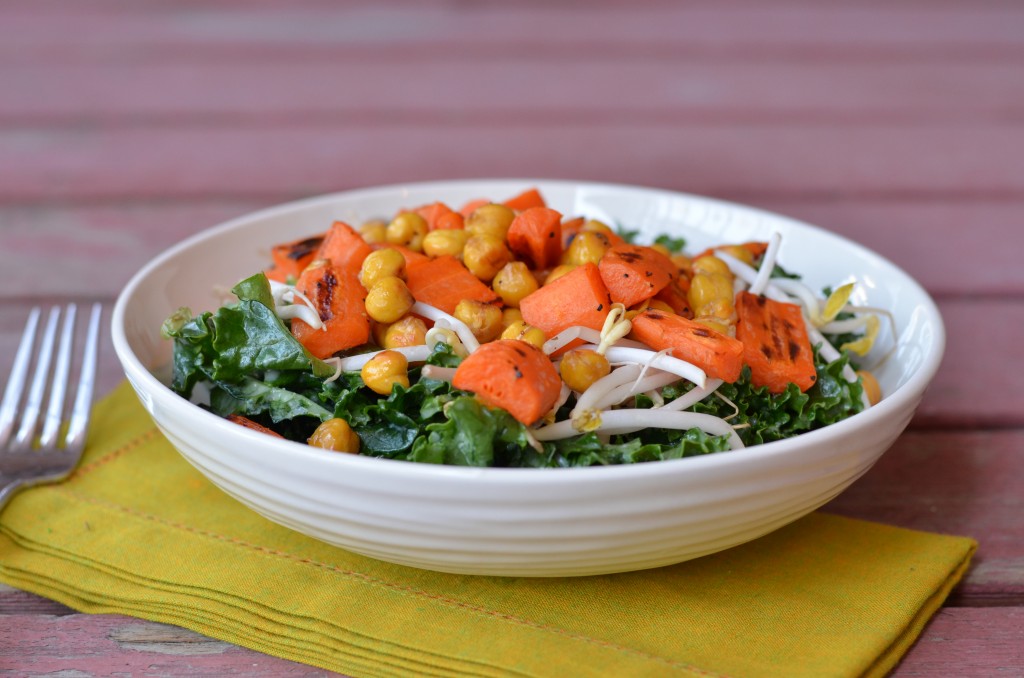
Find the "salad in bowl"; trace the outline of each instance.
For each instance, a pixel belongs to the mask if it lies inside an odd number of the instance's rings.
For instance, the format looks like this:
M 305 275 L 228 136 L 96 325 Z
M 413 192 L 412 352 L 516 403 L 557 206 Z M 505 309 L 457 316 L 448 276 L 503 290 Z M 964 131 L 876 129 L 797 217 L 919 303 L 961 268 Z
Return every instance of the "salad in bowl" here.
M 516 576 L 579 576 L 659 567 L 719 551 L 776 530 L 831 500 L 870 468 L 905 429 L 943 357 L 944 331 L 935 303 L 911 277 L 878 254 L 821 228 L 743 205 L 653 188 L 571 181 L 494 179 L 429 182 L 358 189 L 271 207 L 209 228 L 159 254 L 126 284 L 111 315 L 114 349 L 140 401 L 168 442 L 212 483 L 272 521 L 356 553 L 404 565 L 465 574 Z
M 254 430 L 329 451 L 413 462 L 462 466 L 548 468 L 628 464 L 720 453 L 797 436 L 847 419 L 881 400 L 876 377 L 858 363 L 873 350 L 888 310 L 855 303 L 856 283 L 839 278 L 816 290 L 778 262 L 787 244 L 777 230 L 758 240 L 720 241 L 694 250 L 674 231 L 640 241 L 631 224 L 557 211 L 536 188 L 514 194 L 487 196 L 452 205 L 436 199 L 355 223 L 335 219 L 318 230 L 273 245 L 265 266 L 236 284 L 222 307 L 197 313 L 182 306 L 164 321 L 161 334 L 174 342 L 171 388 L 213 413 Z

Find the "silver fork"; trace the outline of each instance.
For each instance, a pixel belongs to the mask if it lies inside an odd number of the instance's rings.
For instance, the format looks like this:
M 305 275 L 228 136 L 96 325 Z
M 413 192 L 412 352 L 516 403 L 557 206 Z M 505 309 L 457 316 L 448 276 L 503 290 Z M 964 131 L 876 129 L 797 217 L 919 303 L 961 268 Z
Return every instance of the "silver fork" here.
M 82 455 L 89 418 L 95 378 L 101 306 L 97 302 L 92 307 L 82 355 L 75 397 L 65 422 L 66 400 L 71 369 L 77 307 L 71 303 L 64 310 L 58 345 L 55 352 L 61 308 L 51 308 L 36 350 L 36 334 L 43 313 L 37 306 L 30 313 L 0 405 L 0 511 L 17 491 L 26 487 L 63 480 L 75 469 Z M 35 369 L 26 394 L 25 388 L 30 367 L 34 361 Z

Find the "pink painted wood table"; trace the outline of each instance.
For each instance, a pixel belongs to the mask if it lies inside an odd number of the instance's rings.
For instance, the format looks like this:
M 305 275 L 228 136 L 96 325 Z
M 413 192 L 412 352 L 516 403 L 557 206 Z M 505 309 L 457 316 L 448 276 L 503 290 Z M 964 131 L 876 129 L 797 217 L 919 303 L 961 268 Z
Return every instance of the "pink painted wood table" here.
M 372 184 L 461 177 L 539 176 L 653 185 L 750 203 L 819 224 L 881 252 L 919 279 L 937 299 L 948 326 L 947 358 L 910 429 L 872 471 L 826 508 L 844 515 L 929 531 L 974 536 L 981 544 L 972 568 L 895 672 L 899 676 L 1024 676 L 1024 389 L 1016 362 L 1024 333 L 1024 5 L 1001 0 L 820 3 L 809 0 L 672 3 L 653 0 L 622 3 L 305 2 L 196 2 L 0 2 L 0 352 L 4 378 L 28 305 L 62 299 L 111 303 L 130 275 L 164 247 L 222 220 L 281 201 Z M 318 675 L 323 673 L 178 629 L 122 616 L 84 615 L 33 595 L 0 586 L 0 668 L 13 674 Z M 109 343 L 102 352 L 101 393 L 122 379 Z

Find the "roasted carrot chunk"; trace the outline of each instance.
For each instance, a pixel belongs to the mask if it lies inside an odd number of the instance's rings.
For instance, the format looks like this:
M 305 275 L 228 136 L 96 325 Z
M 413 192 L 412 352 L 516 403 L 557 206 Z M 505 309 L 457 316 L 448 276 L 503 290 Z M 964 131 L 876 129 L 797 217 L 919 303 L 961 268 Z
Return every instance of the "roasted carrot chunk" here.
M 669 259 L 663 254 L 649 247 L 622 243 L 608 248 L 599 264 L 601 276 L 614 302 L 619 302 L 628 307 L 652 297 L 662 290 L 674 277 L 674 267 Z
M 633 318 L 631 337 L 657 350 L 671 349 L 674 356 L 698 366 L 711 378 L 718 378 L 731 383 L 739 378 L 743 366 L 744 346 L 740 341 L 685 318 L 658 310 L 646 310 Z
M 507 200 L 502 204 L 516 211 L 524 211 L 532 208 L 541 207 L 546 207 L 546 202 L 536 188 L 531 188 Z
M 478 208 L 491 203 L 491 200 L 482 198 L 469 201 L 460 207 L 458 211 L 463 217 L 467 217 Z
M 231 414 L 224 418 L 230 421 L 255 431 L 279 438 L 285 438 L 282 435 L 242 415 L 236 414 Z
M 445 255 L 437 258 L 407 263 L 406 274 L 406 282 L 415 299 L 451 314 L 461 300 L 472 300 L 485 303 L 493 303 L 499 299 L 497 294 L 466 269 L 464 265 L 452 256 Z
M 350 226 L 337 220 L 326 234 L 316 254 L 316 259 L 329 259 L 335 267 L 350 270 L 358 271 L 362 264 L 363 259 L 372 252 L 372 247 L 363 239 L 361 235 Z
M 289 277 L 296 278 L 308 264 L 312 262 L 325 236 L 320 235 L 277 245 L 271 248 L 271 254 L 274 265 L 267 273 L 267 277 L 278 282 L 285 282 Z
M 689 288 L 689 280 L 681 276 L 679 279 L 670 282 L 653 298 L 667 304 L 672 308 L 675 313 L 686 318 L 693 318 L 693 311 L 689 304 L 687 293 L 686 293 Z
M 315 260 L 299 277 L 295 287 L 311 301 L 324 325 L 323 329 L 315 329 L 301 319 L 292 320 L 291 328 L 293 336 L 315 356 L 322 359 L 332 356 L 336 352 L 364 344 L 368 341 L 370 333 L 369 320 L 365 310 L 365 290 L 358 280 L 358 267 L 354 270 L 338 266 L 327 260 Z
M 779 393 L 785 390 L 790 382 L 796 384 L 801 391 L 805 391 L 815 383 L 817 377 L 812 349 L 800 307 L 796 305 L 769 299 L 763 296 L 740 292 L 736 297 L 737 324 L 736 333 L 744 348 L 744 359 L 751 369 L 751 381 L 756 386 L 766 386 L 771 393 Z
M 591 262 L 576 268 L 520 300 L 520 310 L 525 322 L 544 331 L 550 338 L 569 327 L 579 325 L 600 331 L 610 308 L 612 301 L 602 280 L 598 267 Z
M 530 207 L 516 216 L 508 230 L 507 237 L 509 247 L 514 254 L 534 269 L 544 269 L 558 264 L 562 251 L 561 226 L 562 215 L 557 211 L 544 207 Z
M 457 229 L 463 227 L 463 216 L 459 213 L 454 211 L 443 202 L 436 202 L 415 209 L 414 211 L 425 219 L 430 231 L 442 229 Z
M 455 373 L 452 383 L 456 388 L 471 391 L 486 405 L 505 409 L 516 419 L 526 425 L 532 425 L 552 409 L 559 395 L 561 388 L 561 379 L 549 358 L 541 350 L 529 343 L 517 340 L 498 340 L 484 344 L 461 363 Z

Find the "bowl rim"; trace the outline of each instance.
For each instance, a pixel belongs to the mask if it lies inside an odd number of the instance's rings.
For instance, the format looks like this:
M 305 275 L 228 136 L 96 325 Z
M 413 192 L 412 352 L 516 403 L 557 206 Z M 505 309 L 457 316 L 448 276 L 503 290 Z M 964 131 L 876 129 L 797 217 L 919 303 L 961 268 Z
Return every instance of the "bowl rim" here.
M 137 391 L 142 389 L 164 409 L 181 416 L 195 416 L 222 435 L 262 447 L 270 445 L 300 460 L 399 476 L 409 479 L 466 479 L 478 483 L 583 483 L 621 476 L 628 479 L 722 467 L 795 454 L 806 448 L 824 445 L 862 427 L 870 427 L 903 409 L 912 408 L 937 371 L 944 354 L 946 335 L 942 317 L 934 300 L 919 282 L 890 260 L 860 244 L 824 228 L 785 215 L 741 203 L 669 189 L 620 183 L 534 178 L 484 178 L 405 182 L 339 191 L 286 202 L 249 212 L 199 231 L 156 255 L 132 276 L 118 296 L 110 319 L 111 339 L 124 372 Z M 446 191 L 455 186 L 468 189 L 476 185 L 522 187 L 580 188 L 643 193 L 689 199 L 774 220 L 782 220 L 803 228 L 819 231 L 902 275 L 914 290 L 933 327 L 933 349 L 925 355 L 921 365 L 909 376 L 908 380 L 874 406 L 840 422 L 792 438 L 746 447 L 740 450 L 650 463 L 544 469 L 435 465 L 359 455 L 326 455 L 298 442 L 276 439 L 231 423 L 177 395 L 144 366 L 131 347 L 127 336 L 125 318 L 128 304 L 150 275 L 178 254 L 220 234 L 243 228 L 252 221 L 340 200 L 354 200 L 409 191 Z

